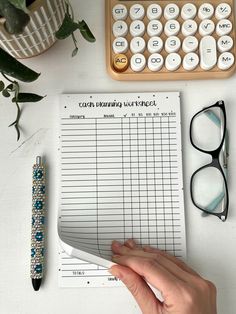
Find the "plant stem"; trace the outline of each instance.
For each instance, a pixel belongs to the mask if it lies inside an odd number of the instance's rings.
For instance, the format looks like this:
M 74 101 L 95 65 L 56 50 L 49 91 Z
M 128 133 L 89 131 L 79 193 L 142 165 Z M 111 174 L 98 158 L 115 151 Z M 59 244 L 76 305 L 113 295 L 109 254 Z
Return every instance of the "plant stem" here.
M 73 8 L 69 0 L 64 0 L 66 7 L 66 13 L 70 16 L 73 21 L 74 21 L 74 15 Z M 74 52 L 76 50 L 78 51 L 77 41 L 75 37 L 74 32 L 71 34 L 72 38 L 75 48 L 76 49 L 72 52 Z M 73 53 L 72 54 L 73 57 Z
M 16 98 L 15 104 L 17 108 L 17 112 L 16 119 L 14 122 L 9 125 L 9 127 L 14 125 L 15 128 L 17 133 L 17 142 L 20 138 L 19 120 L 21 115 L 21 110 L 19 105 L 17 101 L 18 100 L 18 96 L 20 89 L 19 83 L 16 81 L 14 81 L 9 78 L 3 73 L 1 72 L 4 78 L 14 85 L 14 94 L 15 100 Z
M 17 133 L 17 142 L 20 138 L 20 132 L 18 124 L 20 118 L 21 112 L 18 102 L 16 100 L 17 111 L 17 115 L 16 120 L 14 125 Z
M 14 84 L 16 82 L 14 81 L 13 81 L 6 76 L 2 71 L 1 73 L 2 75 L 5 79 Z
M 71 34 L 75 47 L 76 48 L 78 49 L 77 42 L 76 38 L 75 37 L 74 33 Z

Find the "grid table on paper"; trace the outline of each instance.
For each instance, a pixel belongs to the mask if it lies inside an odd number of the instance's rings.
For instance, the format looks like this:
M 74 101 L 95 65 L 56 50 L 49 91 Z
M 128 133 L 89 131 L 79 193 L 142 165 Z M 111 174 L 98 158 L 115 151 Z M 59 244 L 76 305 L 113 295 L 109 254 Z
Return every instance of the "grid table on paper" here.
M 157 245 L 161 248 L 178 256 L 179 233 L 178 229 L 179 217 L 179 201 L 176 165 L 176 141 L 175 132 L 176 124 L 175 117 L 162 117 L 119 118 L 105 119 L 100 118 L 92 119 L 85 119 L 75 123 L 64 120 L 62 124 L 62 203 L 63 211 L 61 219 L 61 231 L 66 238 L 83 242 L 83 245 L 93 248 L 92 241 L 98 246 L 99 253 L 106 255 L 107 250 L 107 242 L 112 238 L 123 241 L 129 238 L 135 238 L 142 244 Z M 79 228 L 75 224 L 75 215 L 80 223 Z M 75 238 L 79 231 L 80 239 Z

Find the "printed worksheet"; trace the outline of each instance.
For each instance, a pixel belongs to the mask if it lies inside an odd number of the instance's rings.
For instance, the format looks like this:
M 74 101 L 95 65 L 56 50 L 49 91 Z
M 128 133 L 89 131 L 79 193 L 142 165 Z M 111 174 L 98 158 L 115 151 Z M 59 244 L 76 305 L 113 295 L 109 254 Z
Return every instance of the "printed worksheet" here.
M 106 286 L 121 284 L 108 273 L 106 268 L 111 266 L 111 244 L 112 240 L 124 241 L 130 238 L 135 239 L 139 244 L 157 247 L 179 257 L 185 257 L 186 251 L 182 167 L 180 96 L 178 92 L 162 93 L 95 94 L 62 95 L 60 107 L 60 197 L 58 221 L 58 230 L 60 243 L 62 248 L 60 252 L 59 275 L 61 286 Z

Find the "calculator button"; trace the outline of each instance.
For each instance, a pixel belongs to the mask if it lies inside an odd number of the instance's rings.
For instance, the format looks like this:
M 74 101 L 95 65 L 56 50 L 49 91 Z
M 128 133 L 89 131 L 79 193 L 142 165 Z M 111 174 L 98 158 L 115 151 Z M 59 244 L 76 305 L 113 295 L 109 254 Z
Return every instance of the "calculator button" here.
M 157 53 L 153 53 L 155 54 L 150 55 L 148 59 L 148 68 L 152 71 L 159 71 L 163 66 L 164 61 L 162 55 Z
M 165 19 L 169 20 L 172 19 L 176 19 L 178 17 L 179 13 L 179 8 L 176 4 L 172 3 L 170 4 L 169 4 L 165 7 L 164 11 L 164 15 Z
M 145 55 L 139 54 L 134 54 L 131 58 L 130 65 L 132 70 L 136 72 L 140 72 L 141 71 L 145 68 L 146 64 L 146 60 L 144 56 Z
M 229 36 L 223 36 L 219 38 L 217 42 L 217 46 L 219 51 L 221 52 L 225 52 L 230 50 L 233 46 L 233 39 Z
M 217 64 L 219 68 L 219 69 L 224 70 L 226 70 L 230 68 L 234 63 L 234 57 L 232 53 L 228 52 L 225 52 L 221 54 L 218 59 L 218 64 Z
M 138 20 L 133 21 L 130 25 L 130 32 L 133 37 L 139 36 L 143 36 L 145 32 L 145 25 L 142 21 Z
M 121 4 L 118 4 L 113 7 L 112 12 L 114 20 L 124 20 L 126 19 L 128 15 L 128 11 L 125 5 Z
M 160 21 L 156 20 L 151 20 L 148 25 L 147 28 L 147 32 L 150 37 L 154 36 L 158 36 L 162 33 L 163 27 L 162 23 Z
M 167 36 L 171 36 L 176 35 L 178 34 L 180 29 L 180 25 L 178 21 L 176 20 L 168 20 L 165 25 L 164 30 L 164 31 Z
M 113 24 L 113 35 L 116 37 L 123 37 L 127 35 L 128 31 L 128 27 L 126 23 L 127 22 L 125 22 L 121 20 L 117 21 Z
M 130 18 L 133 20 L 141 20 L 143 19 L 145 15 L 145 11 L 144 7 L 140 4 L 135 4 L 131 6 L 129 14 L 130 14 Z
M 151 38 L 150 38 L 148 42 L 148 50 L 151 54 L 153 53 L 157 53 L 161 51 L 163 47 L 163 40 L 159 37 L 155 36 Z
M 231 8 L 229 4 L 227 3 L 222 3 L 218 5 L 215 12 L 215 16 L 218 20 L 222 19 L 226 19 L 230 16 L 231 12 Z
M 201 68 L 205 70 L 209 70 L 213 68 L 216 64 L 217 60 L 216 45 L 216 40 L 211 36 L 206 36 L 202 38 L 200 42 L 200 64 Z
M 232 30 L 232 25 L 231 21 L 226 19 L 223 19 L 221 20 L 217 23 L 216 30 L 217 35 L 221 36 L 229 34 Z
M 165 63 L 165 67 L 170 71 L 174 71 L 178 69 L 181 64 L 181 58 L 179 54 L 175 53 L 170 53 L 166 58 Z
M 199 32 L 201 36 L 211 35 L 214 31 L 215 27 L 215 25 L 213 21 L 208 19 L 206 19 L 202 21 L 199 26 Z
M 186 37 L 183 41 L 182 48 L 185 53 L 193 52 L 197 50 L 198 46 L 198 41 L 196 37 L 192 36 L 190 36 Z
M 116 54 L 113 59 L 113 63 L 114 69 L 118 72 L 123 72 L 127 69 L 129 64 L 128 63 L 128 59 L 126 55 L 122 54 Z
M 144 52 L 145 48 L 146 48 L 146 44 L 144 39 L 141 37 L 135 37 L 131 40 L 130 45 L 130 49 L 132 53 L 137 54 L 135 53 L 140 53 Z
M 149 6 L 147 10 L 147 16 L 149 20 L 159 19 L 161 17 L 162 13 L 162 9 L 160 5 L 156 4 L 153 4 L 149 5 Z
M 184 4 L 184 5 L 181 10 L 181 17 L 185 20 L 192 19 L 196 16 L 197 10 L 195 5 L 191 3 L 188 3 Z
M 122 37 L 120 37 L 116 38 L 113 42 L 113 51 L 118 54 L 127 52 L 128 48 L 128 43 L 126 39 Z
M 199 8 L 198 13 L 198 17 L 203 20 L 205 19 L 209 19 L 213 16 L 214 12 L 214 8 L 212 4 L 208 3 L 203 3 Z
M 182 34 L 185 36 L 190 36 L 195 34 L 197 30 L 198 27 L 196 22 L 194 20 L 190 19 L 185 21 L 184 22 L 182 25 Z
M 169 37 L 168 37 L 165 43 L 165 50 L 169 53 L 176 52 L 180 49 L 181 45 L 181 42 L 179 38 L 175 36 L 171 36 Z
M 189 53 L 184 56 L 183 63 L 183 68 L 188 71 L 192 71 L 193 70 L 198 66 L 199 62 L 199 58 L 197 54 L 192 52 L 190 53 Z

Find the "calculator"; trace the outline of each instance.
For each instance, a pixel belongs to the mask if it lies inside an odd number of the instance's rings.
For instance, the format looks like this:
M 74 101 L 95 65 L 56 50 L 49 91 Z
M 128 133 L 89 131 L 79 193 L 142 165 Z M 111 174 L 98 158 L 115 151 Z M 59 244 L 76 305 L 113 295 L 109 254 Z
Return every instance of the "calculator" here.
M 107 69 L 112 78 L 118 80 L 184 80 L 225 78 L 231 76 L 235 70 L 235 31 L 234 0 L 192 1 L 180 1 L 171 2 L 163 0 L 153 1 L 106 0 L 106 57 Z

